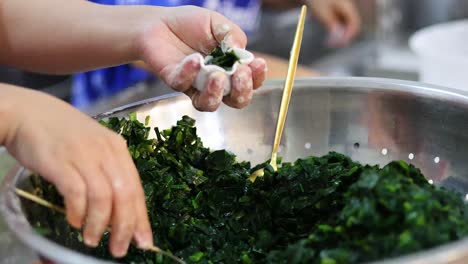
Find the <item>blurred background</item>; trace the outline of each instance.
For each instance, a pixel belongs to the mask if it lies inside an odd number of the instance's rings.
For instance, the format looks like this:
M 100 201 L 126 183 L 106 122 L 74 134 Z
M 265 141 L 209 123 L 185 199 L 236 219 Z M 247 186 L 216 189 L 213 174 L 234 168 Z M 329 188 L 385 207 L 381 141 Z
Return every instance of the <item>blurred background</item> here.
M 418 80 L 418 58 L 408 45 L 408 39 L 416 31 L 427 26 L 443 22 L 468 18 L 468 0 L 353 0 L 362 22 L 360 35 L 347 46 L 342 48 L 332 48 L 326 45 L 328 34 L 323 25 L 312 16 L 308 20 L 305 29 L 300 59 L 301 64 L 312 71 L 314 75 L 329 76 L 364 76 L 383 77 L 414 80 Z M 288 59 L 299 12 L 298 9 L 279 10 L 262 7 L 259 16 L 251 19 L 258 20 L 258 30 L 254 36 L 250 37 L 248 49 L 277 56 L 284 59 Z M 0 65 L 0 82 L 10 83 L 44 91 L 57 96 L 70 102 L 74 83 L 72 76 L 51 76 L 32 73 L 19 70 Z M 84 112 L 97 113 L 128 102 L 172 92 L 155 78 L 148 78 L 131 84 L 131 89 L 121 89 L 109 96 L 104 96 L 81 108 Z

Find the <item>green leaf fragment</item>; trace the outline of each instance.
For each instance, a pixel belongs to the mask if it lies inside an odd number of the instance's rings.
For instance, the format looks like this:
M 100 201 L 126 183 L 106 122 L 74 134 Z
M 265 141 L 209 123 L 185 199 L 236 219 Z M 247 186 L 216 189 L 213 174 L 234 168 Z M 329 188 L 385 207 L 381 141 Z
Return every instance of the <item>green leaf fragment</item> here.
M 198 262 L 202 260 L 201 259 L 206 255 L 202 252 L 198 252 L 194 254 L 189 257 L 190 260 L 194 262 Z
M 133 122 L 136 121 L 137 121 L 137 115 L 134 111 L 133 113 L 130 113 L 129 116 L 129 120 Z
M 52 234 L 52 230 L 51 229 L 46 227 L 42 227 L 36 226 L 35 228 L 34 226 L 34 231 L 38 234 L 44 236 L 50 236 L 48 235 Z

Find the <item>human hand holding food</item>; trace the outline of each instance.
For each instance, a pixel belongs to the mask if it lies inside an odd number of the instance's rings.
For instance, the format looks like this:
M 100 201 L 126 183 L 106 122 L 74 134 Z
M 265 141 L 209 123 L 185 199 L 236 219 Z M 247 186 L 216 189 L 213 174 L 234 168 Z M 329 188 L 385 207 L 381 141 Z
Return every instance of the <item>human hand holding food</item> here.
M 146 30 L 139 39 L 138 43 L 143 59 L 150 67 L 156 73 L 170 86 L 178 91 L 184 92 L 192 98 L 193 104 L 197 109 L 204 111 L 215 111 L 223 101 L 231 107 L 240 108 L 245 107 L 252 100 L 253 90 L 258 89 L 265 79 L 266 65 L 264 60 L 257 58 L 247 65 L 240 65 L 232 76 L 228 76 L 220 72 L 212 72 L 208 78 L 204 89 L 199 91 L 193 87 L 195 79 L 200 70 L 200 60 L 196 53 L 207 55 L 223 41 L 230 47 L 246 48 L 246 37 L 240 28 L 219 14 L 205 9 L 193 7 L 178 7 L 165 10 L 161 19 L 162 23 L 149 23 Z M 230 82 L 231 90 L 229 95 L 223 97 L 223 88 L 226 82 Z
M 248 65 L 241 65 L 231 79 L 220 73 L 214 73 L 209 77 L 203 92 L 193 89 L 193 83 L 200 67 L 199 63 L 192 54 L 196 53 L 209 54 L 223 39 L 230 45 L 245 49 L 246 37 L 240 28 L 218 13 L 204 9 L 191 6 L 175 7 L 141 6 L 112 6 L 100 5 L 80 0 L 69 0 L 65 6 L 61 0 L 45 0 L 32 2 L 27 0 L 5 0 L 0 2 L 0 9 L 5 11 L 0 15 L 3 22 L 0 31 L 0 47 L 0 63 L 36 72 L 61 74 L 84 71 L 142 60 L 146 62 L 159 77 L 175 90 L 184 92 L 191 97 L 195 108 L 204 111 L 215 111 L 223 101 L 230 106 L 238 108 L 244 107 L 250 102 L 253 91 L 261 85 L 265 78 L 266 65 L 264 60 L 256 59 Z M 229 96 L 223 97 L 221 86 L 229 81 L 232 88 Z M 48 9 L 47 14 L 38 10 Z
M 60 100 L 42 93 L 12 86 L 0 84 L 0 97 L 3 101 L 0 105 L 0 118 L 2 122 L 0 129 L 0 145 L 5 145 L 8 150 L 22 165 L 39 174 L 55 185 L 64 198 L 68 222 L 76 228 L 84 228 L 84 242 L 89 246 L 96 246 L 106 228 L 110 225 L 112 230 L 110 244 L 110 250 L 114 256 L 120 257 L 126 254 L 130 242 L 133 238 L 139 247 L 147 248 L 153 245 L 152 231 L 148 218 L 143 190 L 139 180 L 139 176 L 123 138 Z

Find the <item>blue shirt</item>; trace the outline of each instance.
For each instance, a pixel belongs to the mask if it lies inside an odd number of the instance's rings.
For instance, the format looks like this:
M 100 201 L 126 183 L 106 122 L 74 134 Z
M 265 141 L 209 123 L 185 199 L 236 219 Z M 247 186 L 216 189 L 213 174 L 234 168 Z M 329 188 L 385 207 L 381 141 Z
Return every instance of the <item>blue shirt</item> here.
M 76 108 L 85 108 L 100 99 L 113 95 L 134 85 L 139 82 L 155 78 L 152 74 L 141 69 L 128 65 L 123 65 L 114 67 L 101 69 L 77 74 L 73 75 L 71 102 Z M 245 31 L 248 36 L 254 34 L 258 25 L 258 16 L 260 8 L 260 0 L 89 0 L 92 2 L 110 5 L 146 5 L 169 6 L 194 5 L 217 11 L 225 16 L 237 24 Z

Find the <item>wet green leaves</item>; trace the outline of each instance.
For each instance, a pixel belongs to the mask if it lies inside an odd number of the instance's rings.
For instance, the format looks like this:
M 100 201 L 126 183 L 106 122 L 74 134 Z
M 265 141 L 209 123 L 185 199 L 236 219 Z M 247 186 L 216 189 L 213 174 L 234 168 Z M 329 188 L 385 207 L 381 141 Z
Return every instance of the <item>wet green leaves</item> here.
M 233 50 L 223 50 L 222 47 L 218 46 L 213 50 L 207 58 L 206 63 L 206 65 L 216 65 L 221 67 L 228 71 L 231 70 L 235 63 L 235 62 L 239 61 L 239 57 L 237 56 Z
M 429 184 L 418 169 L 402 161 L 393 162 L 382 168 L 360 164 L 341 154 L 333 152 L 321 157 L 307 157 L 291 163 L 283 162 L 276 173 L 265 163 L 252 168 L 249 162 L 239 162 L 233 153 L 223 150 L 213 151 L 205 147 L 197 135 L 194 120 L 185 115 L 174 127 L 164 130 L 155 129 L 157 139 L 147 139 L 150 129 L 131 116 L 127 119 L 111 118 L 102 124 L 120 133 L 127 141 L 129 150 L 138 169 L 145 192 L 149 215 L 154 233 L 155 244 L 192 263 L 318 263 L 322 264 L 357 263 L 406 254 L 459 239 L 468 234 L 467 207 L 458 194 Z M 127 263 L 170 263 L 170 260 L 132 247 L 123 261 Z M 107 249 L 107 235 L 97 249 L 87 249 L 83 252 L 107 259 L 112 259 Z M 265 167 L 265 174 L 253 183 L 247 180 L 250 174 L 260 167 Z M 60 199 L 47 188 L 43 195 L 53 201 Z M 77 246 L 75 242 L 65 241 L 60 243 Z M 68 240 L 77 240 L 74 233 Z M 48 234 L 53 240 L 55 234 Z M 51 219 L 49 226 L 55 225 Z

